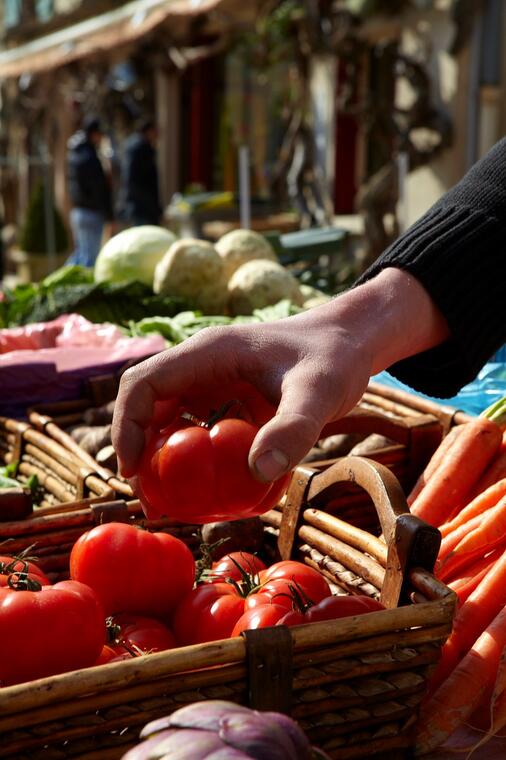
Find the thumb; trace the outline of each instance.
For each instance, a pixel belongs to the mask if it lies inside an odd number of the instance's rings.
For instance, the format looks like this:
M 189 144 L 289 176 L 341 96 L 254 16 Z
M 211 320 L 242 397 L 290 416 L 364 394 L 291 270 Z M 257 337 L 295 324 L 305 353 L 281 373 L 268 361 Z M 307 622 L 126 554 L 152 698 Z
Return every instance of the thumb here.
M 276 415 L 260 429 L 250 449 L 249 464 L 256 478 L 264 482 L 270 482 L 279 478 L 298 464 L 317 441 L 324 426 L 333 415 L 330 395 L 316 385 L 308 383 L 307 377 L 298 379 L 294 378 L 284 390 Z

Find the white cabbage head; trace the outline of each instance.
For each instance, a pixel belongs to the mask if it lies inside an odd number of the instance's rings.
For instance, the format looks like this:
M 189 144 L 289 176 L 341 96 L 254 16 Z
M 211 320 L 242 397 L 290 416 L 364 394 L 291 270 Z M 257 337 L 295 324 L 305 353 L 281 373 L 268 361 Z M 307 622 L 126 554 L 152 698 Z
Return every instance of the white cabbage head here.
M 173 233 L 164 228 L 153 225 L 144 225 L 124 230 L 111 238 L 102 248 L 95 263 L 94 275 L 96 282 L 118 282 L 132 280 L 138 280 L 152 287 L 155 269 L 158 263 L 163 257 L 176 238 Z

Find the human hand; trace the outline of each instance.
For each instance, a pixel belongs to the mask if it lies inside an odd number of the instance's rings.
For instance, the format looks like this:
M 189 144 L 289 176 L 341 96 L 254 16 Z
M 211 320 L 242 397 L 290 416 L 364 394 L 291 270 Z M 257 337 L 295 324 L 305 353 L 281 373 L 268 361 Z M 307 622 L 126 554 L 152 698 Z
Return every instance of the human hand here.
M 260 429 L 252 445 L 249 457 L 250 466 L 257 479 L 271 482 L 298 464 L 317 440 L 325 424 L 346 414 L 360 399 L 371 375 L 400 359 L 425 349 L 447 337 L 439 313 L 433 315 L 434 305 L 420 284 L 409 275 L 399 270 L 388 269 L 372 280 L 324 305 L 290 318 L 270 323 L 209 328 L 182 343 L 128 370 L 122 377 L 113 422 L 113 443 L 117 452 L 122 474 L 128 478 L 134 475 L 145 444 L 145 430 L 152 420 L 155 402 L 186 392 L 245 380 L 253 384 L 277 409 L 276 415 Z M 403 297 L 395 298 L 394 290 L 404 284 Z

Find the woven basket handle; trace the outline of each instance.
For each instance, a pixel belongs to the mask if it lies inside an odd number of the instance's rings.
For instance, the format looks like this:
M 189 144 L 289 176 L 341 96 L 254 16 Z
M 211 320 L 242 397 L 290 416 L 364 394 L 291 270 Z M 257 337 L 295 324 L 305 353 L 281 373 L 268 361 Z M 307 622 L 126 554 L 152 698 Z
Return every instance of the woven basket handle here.
M 348 482 L 361 486 L 370 496 L 377 511 L 382 531 L 388 548 L 385 577 L 381 593 L 381 601 L 387 607 L 392 608 L 409 601 L 409 573 L 415 567 L 421 567 L 428 571 L 432 571 L 438 554 L 441 538 L 439 531 L 410 513 L 402 488 L 393 473 L 382 465 L 366 458 L 353 456 L 341 458 L 326 470 L 318 474 L 308 468 L 299 468 L 294 475 L 294 482 L 299 484 L 297 491 L 291 486 L 287 496 L 288 515 L 280 532 L 279 544 L 281 553 L 285 559 L 291 553 L 303 508 L 337 483 Z M 302 484 L 305 480 L 305 490 Z

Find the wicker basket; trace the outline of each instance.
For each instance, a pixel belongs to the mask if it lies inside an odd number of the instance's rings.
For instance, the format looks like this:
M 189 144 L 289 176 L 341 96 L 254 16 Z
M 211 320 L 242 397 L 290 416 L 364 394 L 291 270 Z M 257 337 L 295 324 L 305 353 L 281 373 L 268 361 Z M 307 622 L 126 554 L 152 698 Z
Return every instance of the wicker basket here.
M 305 729 L 313 743 L 325 748 L 333 758 L 406 757 L 412 744 L 419 704 L 441 647 L 451 629 L 456 596 L 430 574 L 439 548 L 440 533 L 408 513 L 402 490 L 391 472 L 371 460 L 348 456 L 322 472 L 307 468 L 296 469 L 283 508 L 265 514 L 265 545 L 283 558 L 298 558 L 317 568 L 344 592 L 358 592 L 380 597 L 388 609 L 370 614 L 292 628 L 279 627 L 244 633 L 243 637 L 192 646 L 0 689 L 0 757 L 21 760 L 79 757 L 83 760 L 118 758 L 136 742 L 140 726 L 187 703 L 218 697 L 261 708 L 289 711 Z M 67 515 L 63 513 L 24 523 L 24 540 L 33 540 L 36 530 L 40 548 L 51 542 L 64 542 L 105 518 L 131 520 L 137 503 L 116 502 Z M 374 503 L 386 542 L 329 515 L 323 508 L 327 496 L 340 481 L 353 482 L 366 490 Z M 193 538 L 191 526 L 182 526 L 172 531 L 184 538 Z M 30 539 L 25 528 L 34 523 Z
M 59 404 L 57 410 L 48 407 L 47 413 L 42 414 L 35 410 L 31 410 L 29 414 L 29 423 L 38 430 L 43 431 L 45 435 L 53 440 L 61 447 L 82 463 L 82 465 L 90 470 L 109 488 L 110 492 L 128 498 L 133 498 L 133 492 L 128 482 L 106 467 L 100 464 L 77 443 L 72 438 L 62 427 L 81 421 L 83 413 L 91 406 L 84 399 L 76 402 L 63 402 Z M 52 415 L 56 412 L 57 416 Z
M 378 447 L 367 453 L 367 457 L 387 467 L 394 473 L 407 494 L 441 442 L 443 433 L 443 427 L 440 421 L 433 416 L 419 413 L 403 416 L 396 416 L 377 407 L 372 407 L 363 402 L 347 415 L 326 427 L 326 431 L 332 434 L 343 433 L 360 433 L 368 435 L 375 433 L 393 441 L 388 445 Z M 336 459 L 324 459 L 324 460 L 312 462 L 311 467 L 322 469 L 334 463 Z
M 421 414 L 434 416 L 441 422 L 445 435 L 451 427 L 468 422 L 472 416 L 454 407 L 417 396 L 404 390 L 391 388 L 371 381 L 363 398 L 363 403 L 369 405 L 376 410 L 381 410 L 399 417 L 414 416 Z
M 51 507 L 63 503 L 70 504 L 74 508 L 96 501 L 114 498 L 114 490 L 97 471 L 98 465 L 92 460 L 88 463 L 74 451 L 64 446 L 42 431 L 36 430 L 29 424 L 0 416 L 0 462 L 7 464 L 17 462 L 17 478 L 22 482 L 27 481 L 32 475 L 36 475 L 43 494 L 40 507 Z
M 438 415 L 415 409 L 368 391 L 364 396 L 359 406 L 348 415 L 327 428 L 330 433 L 360 433 L 365 435 L 378 434 L 392 440 L 392 444 L 377 447 L 367 453 L 368 457 L 383 464 L 393 471 L 406 492 L 410 490 L 440 442 L 445 428 L 442 410 Z M 66 428 L 83 422 L 83 414 L 89 409 L 115 399 L 118 381 L 115 377 L 97 378 L 89 387 L 89 397 L 78 400 L 37 406 L 29 411 L 29 420 L 32 425 L 70 451 L 107 483 L 121 497 L 133 498 L 130 485 L 115 473 L 100 465 L 75 442 L 67 432 Z M 336 459 L 323 459 L 310 463 L 313 468 L 320 470 L 331 465 Z

